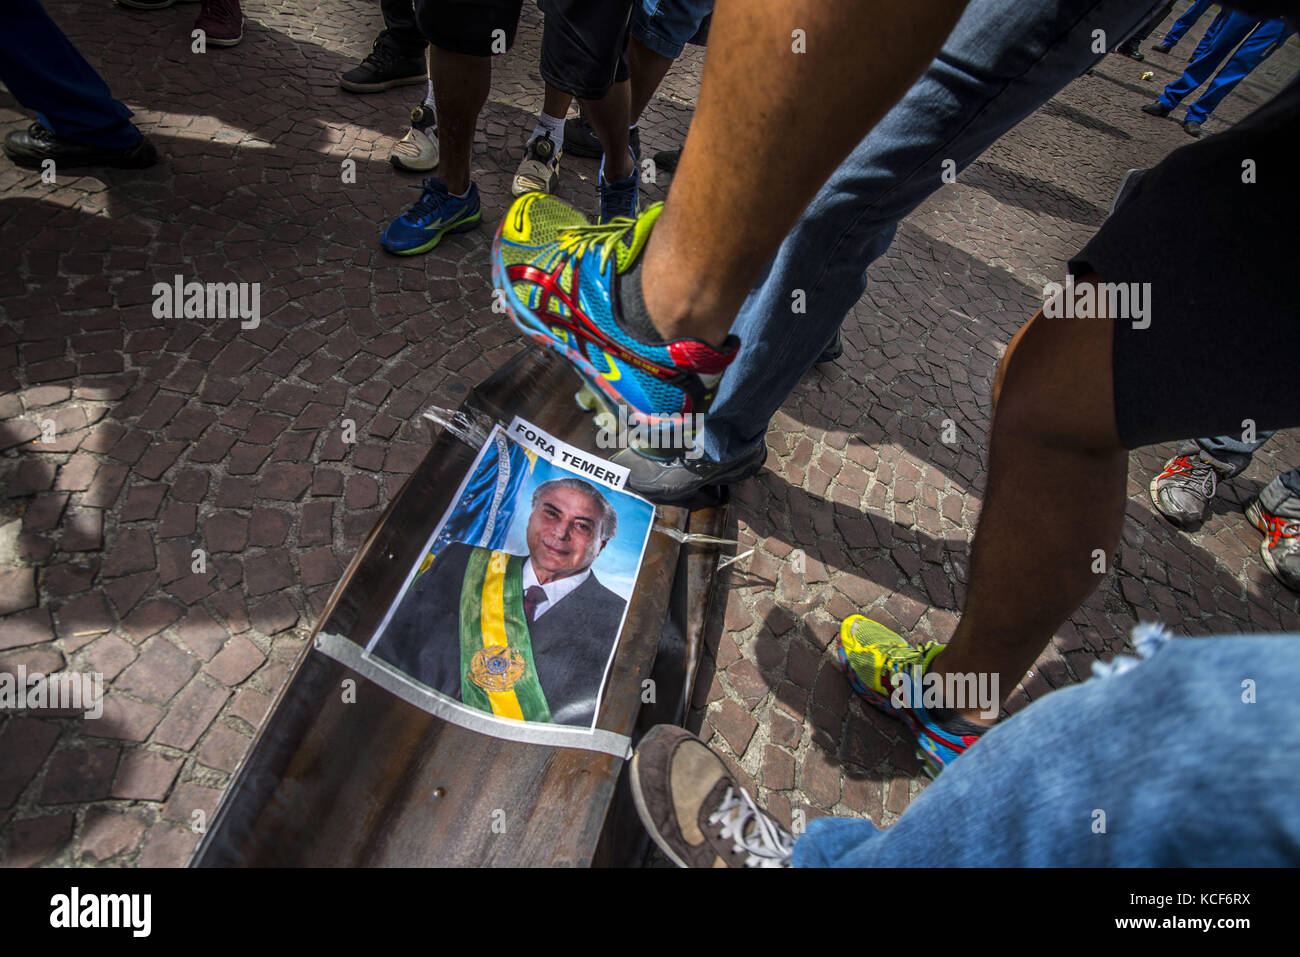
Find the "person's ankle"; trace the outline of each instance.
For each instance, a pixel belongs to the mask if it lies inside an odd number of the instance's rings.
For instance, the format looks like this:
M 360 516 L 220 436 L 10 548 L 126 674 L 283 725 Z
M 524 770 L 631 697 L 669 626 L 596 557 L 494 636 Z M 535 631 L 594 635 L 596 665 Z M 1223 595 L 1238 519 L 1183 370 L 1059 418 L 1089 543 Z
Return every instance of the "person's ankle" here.
M 626 150 L 622 153 L 621 160 L 617 161 L 607 153 L 603 158 L 602 165 L 602 170 L 606 183 L 612 183 L 626 179 L 632 175 L 635 170 L 635 165 L 630 152 Z
M 710 295 L 708 283 L 701 282 L 686 269 L 673 269 L 671 264 L 663 265 L 656 255 L 655 238 L 652 234 L 644 254 L 641 276 L 642 289 L 648 314 L 655 328 L 666 342 L 678 339 L 698 339 L 720 349 L 727 339 L 734 312 L 720 319 L 725 308 Z

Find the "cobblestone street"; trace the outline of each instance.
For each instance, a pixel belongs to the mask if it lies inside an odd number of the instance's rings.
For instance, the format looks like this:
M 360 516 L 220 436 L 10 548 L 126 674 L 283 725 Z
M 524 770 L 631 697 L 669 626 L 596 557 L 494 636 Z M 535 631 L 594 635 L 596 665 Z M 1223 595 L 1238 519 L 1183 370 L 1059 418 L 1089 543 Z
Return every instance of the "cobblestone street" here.
M 423 87 L 358 97 L 338 90 L 338 75 L 363 58 L 382 23 L 377 4 L 357 0 L 248 0 L 241 46 L 190 53 L 194 4 L 145 13 L 100 0 L 47 0 L 46 7 L 157 146 L 163 161 L 149 170 L 60 175 L 56 184 L 0 160 L 0 670 L 102 672 L 107 696 L 102 719 L 0 715 L 0 860 L 6 865 L 182 866 L 195 845 L 194 811 L 211 815 L 345 566 L 427 448 L 423 408 L 450 407 L 524 345 L 508 317 L 492 312 L 489 245 L 541 98 L 539 11 L 527 2 L 515 48 L 497 62 L 473 157 L 486 228 L 448 239 L 426 256 L 394 258 L 378 248 L 381 228 L 417 198 L 418 177 L 393 170 L 387 157 Z M 993 373 L 1009 340 L 1102 220 L 1127 169 L 1147 167 L 1190 140 L 1177 123 L 1139 112 L 1181 70 L 1190 49 L 1137 62 L 1113 54 L 1049 102 L 907 219 L 843 328 L 844 357 L 807 375 L 769 431 L 766 471 L 734 488 L 729 554 L 754 550 L 722 574 L 689 724 L 726 757 L 751 793 L 785 823 L 835 813 L 891 824 L 927 782 L 905 728 L 855 699 L 829 650 L 842 618 L 860 610 L 918 640 L 949 637 L 965 596 L 969 550 L 983 495 Z M 1131 454 L 1127 521 L 1117 563 L 1011 697 L 1010 711 L 1089 674 L 1092 661 L 1126 651 L 1135 621 L 1161 619 L 1177 634 L 1300 630 L 1300 600 L 1269 575 L 1242 506 L 1277 474 L 1300 463 L 1296 432 L 1282 432 L 1220 493 L 1211 516 L 1197 532 L 1181 533 L 1155 512 L 1146 490 L 1173 445 Z M 261 325 L 154 318 L 152 286 L 180 275 L 185 281 L 261 283 Z M 680 145 L 689 123 L 704 53 L 689 46 L 641 121 L 643 154 Z M 1205 125 L 1207 135 L 1227 129 L 1297 73 L 1300 51 L 1293 40 L 1237 88 Z M 564 158 L 558 194 L 595 216 L 597 161 Z M 32 118 L 0 91 L 0 133 L 24 128 Z M 670 178 L 643 187 L 643 203 L 663 199 Z M 956 422 L 958 442 L 939 441 L 944 419 Z M 357 442 L 344 443 L 343 422 L 354 421 Z M 208 556 L 202 573 L 192 571 L 194 549 Z M 1151 375 L 1201 374 L 1203 370 L 1156 369 Z M 355 160 L 355 183 L 340 175 Z

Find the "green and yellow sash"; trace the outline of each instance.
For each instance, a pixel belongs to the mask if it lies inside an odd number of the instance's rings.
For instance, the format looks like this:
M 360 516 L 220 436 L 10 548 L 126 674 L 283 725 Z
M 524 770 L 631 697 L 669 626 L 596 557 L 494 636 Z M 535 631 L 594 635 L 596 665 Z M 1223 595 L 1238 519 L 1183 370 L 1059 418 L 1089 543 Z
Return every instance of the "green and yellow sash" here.
M 549 722 L 551 717 L 548 704 L 538 679 L 532 653 L 530 635 L 523 606 L 522 571 L 523 557 L 484 548 L 474 548 L 467 566 L 460 600 L 461 693 L 464 704 L 495 715 L 524 721 Z

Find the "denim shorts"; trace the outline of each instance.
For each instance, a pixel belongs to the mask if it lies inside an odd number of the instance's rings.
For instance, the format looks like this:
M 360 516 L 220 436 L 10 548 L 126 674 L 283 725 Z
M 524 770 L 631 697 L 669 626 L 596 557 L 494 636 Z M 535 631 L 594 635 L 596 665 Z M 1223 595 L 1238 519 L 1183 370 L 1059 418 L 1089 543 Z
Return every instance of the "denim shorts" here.
M 631 34 L 648 48 L 661 55 L 674 59 L 680 56 L 687 42 L 691 41 L 699 31 L 704 20 L 713 10 L 715 0 L 635 0 L 632 13 Z

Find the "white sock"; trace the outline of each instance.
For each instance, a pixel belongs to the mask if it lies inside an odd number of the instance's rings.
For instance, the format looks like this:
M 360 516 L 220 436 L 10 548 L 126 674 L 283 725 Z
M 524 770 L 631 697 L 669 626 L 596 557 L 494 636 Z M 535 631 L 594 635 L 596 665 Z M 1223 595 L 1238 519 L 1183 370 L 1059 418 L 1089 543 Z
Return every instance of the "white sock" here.
M 424 105 L 432 109 L 435 102 L 432 78 L 428 76 L 427 81 L 427 90 Z
M 561 150 L 563 145 L 565 122 L 565 117 L 554 117 L 542 112 L 539 116 L 534 130 L 530 136 L 529 140 L 548 134 L 557 151 Z

